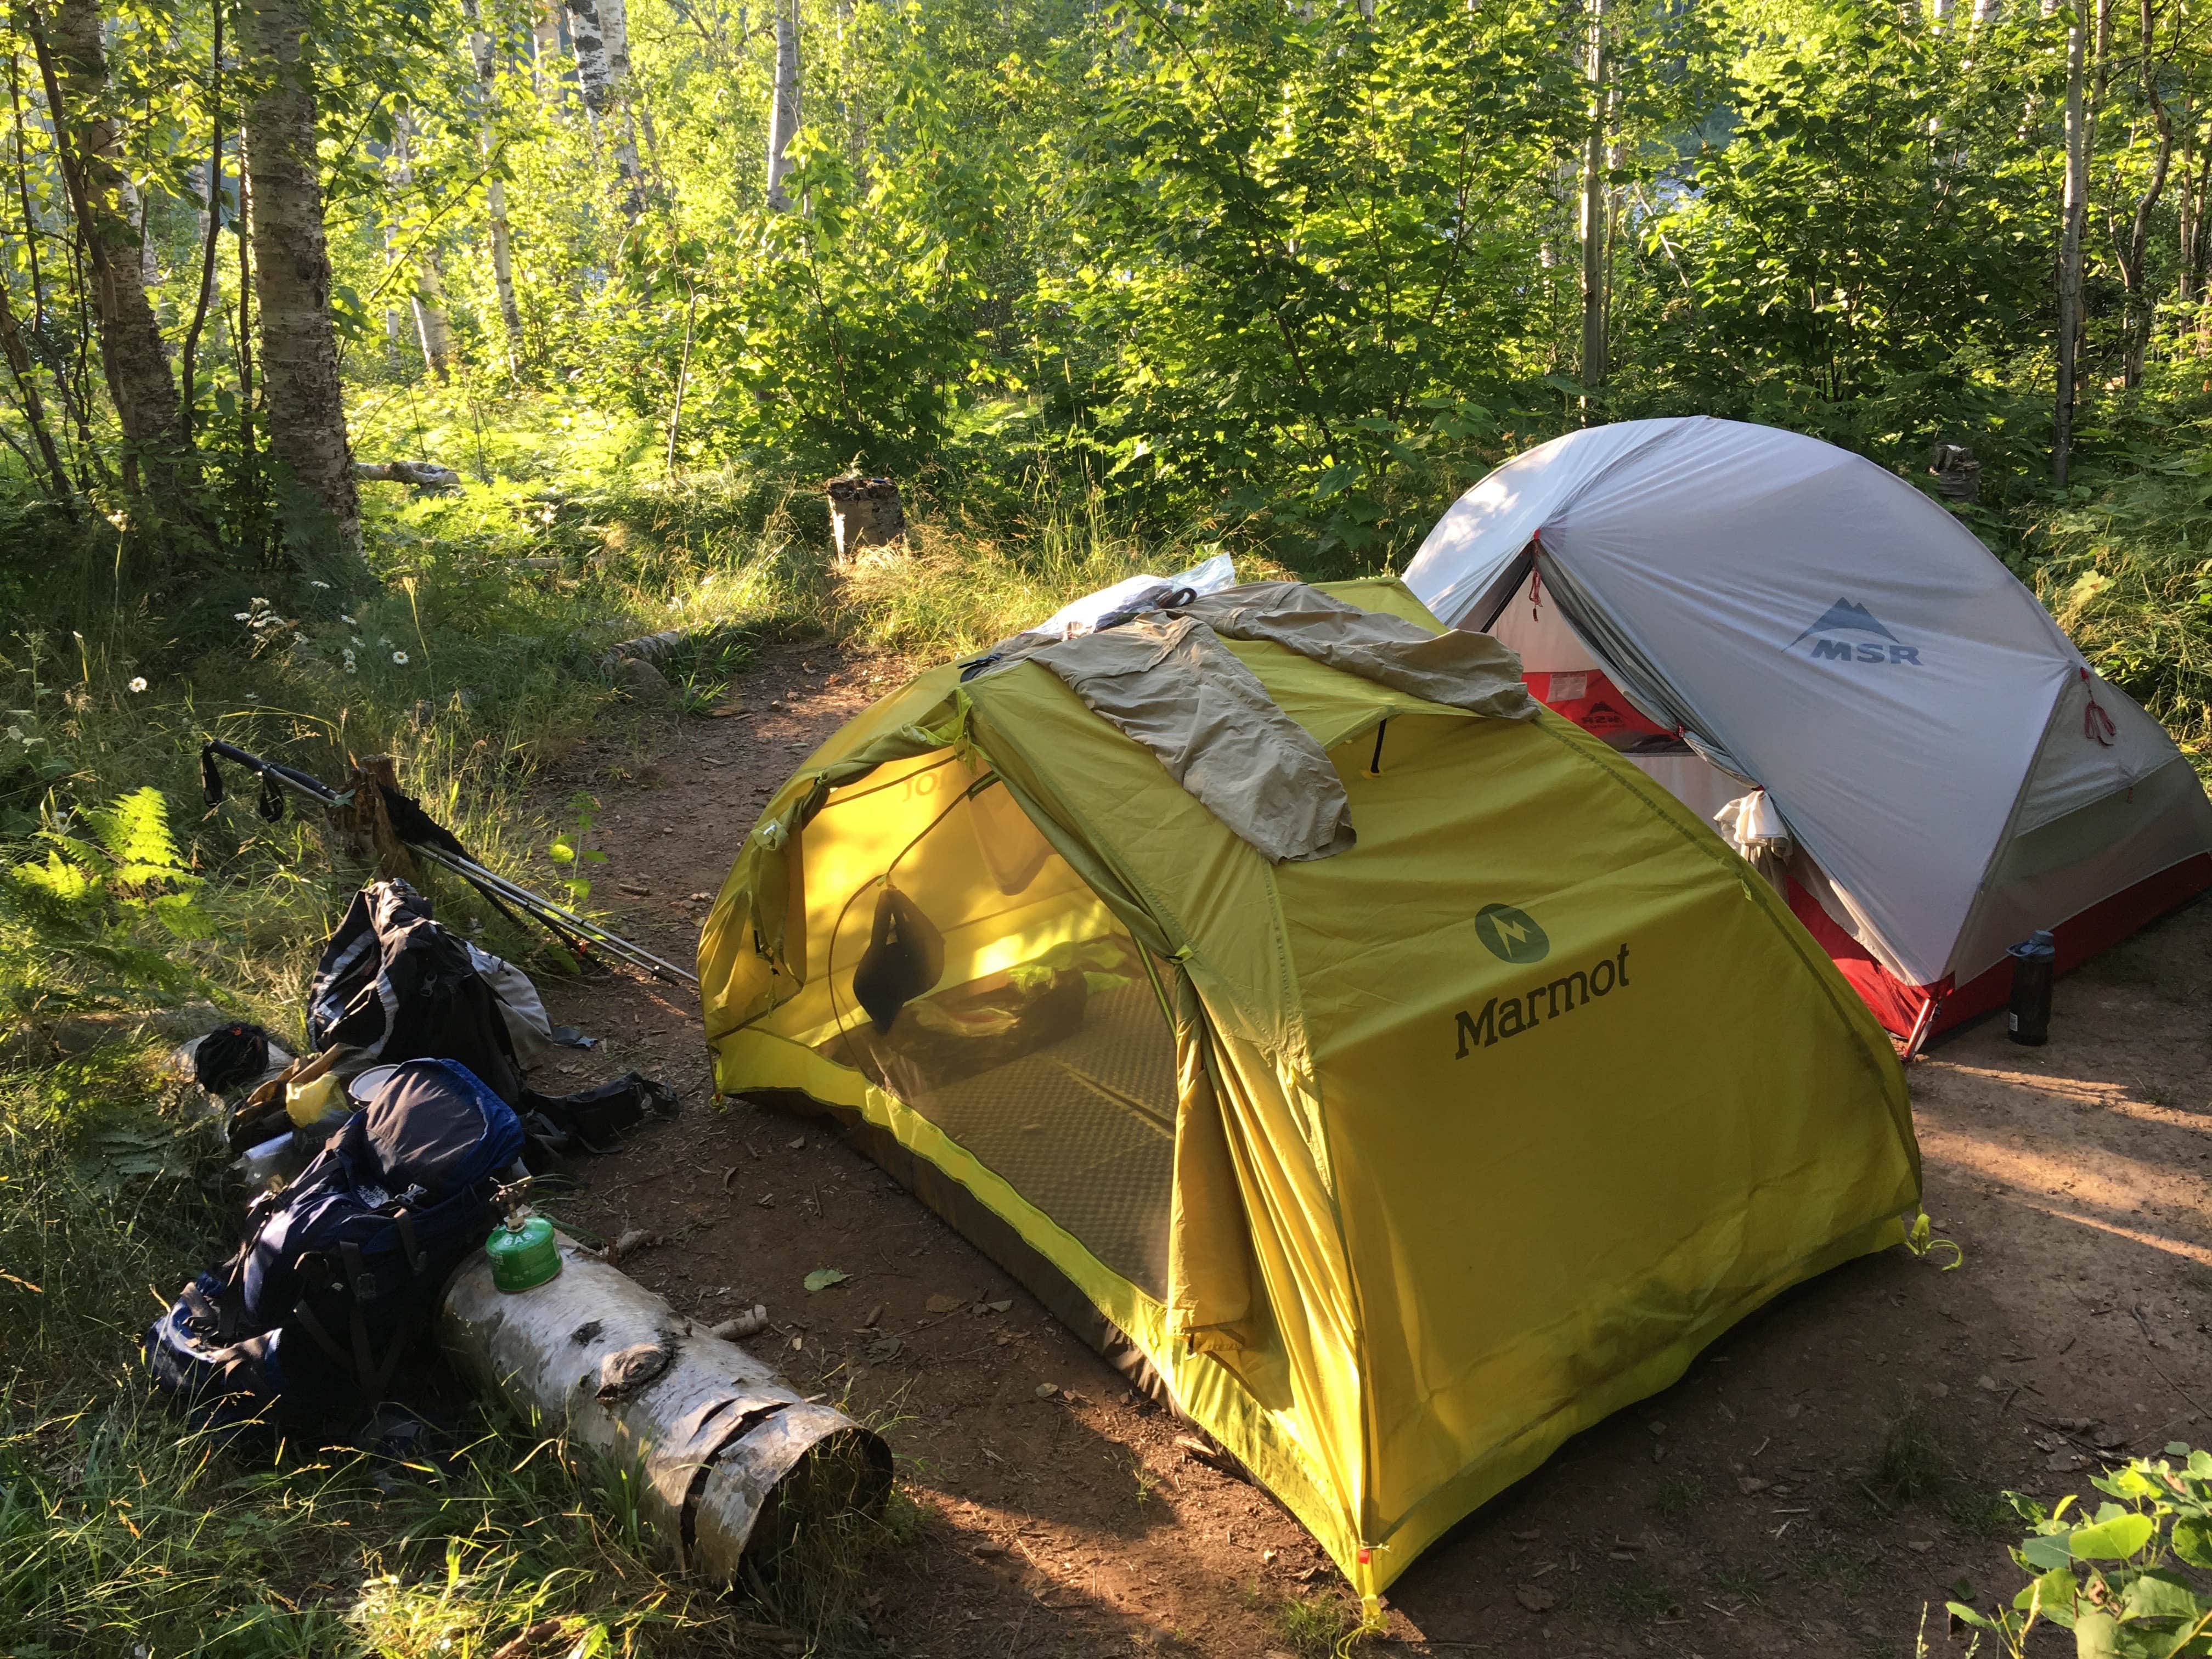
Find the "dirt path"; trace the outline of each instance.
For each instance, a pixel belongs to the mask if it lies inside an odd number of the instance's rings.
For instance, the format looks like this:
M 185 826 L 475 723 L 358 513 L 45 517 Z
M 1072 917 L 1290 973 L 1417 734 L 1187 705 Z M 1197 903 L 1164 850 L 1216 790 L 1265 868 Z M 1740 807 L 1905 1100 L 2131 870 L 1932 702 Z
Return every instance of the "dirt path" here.
M 2082 1455 L 2212 1441 L 2212 906 L 2199 905 L 2061 983 L 2048 1048 L 2018 1048 L 1990 1021 L 1942 1045 L 1912 1071 L 1930 1214 L 1965 1249 L 1964 1267 L 1945 1273 L 1898 1252 L 1852 1264 L 1784 1298 L 1719 1342 L 1675 1388 L 1583 1436 L 1430 1551 L 1389 1596 L 1398 1651 L 1448 1654 L 1909 1655 L 1924 1604 L 1931 1649 L 1950 1653 L 1942 1603 L 1965 1588 L 1985 1604 L 2021 1582 L 2003 1548 L 2018 1534 L 1996 1492 L 2087 1491 Z M 574 1087 L 634 1064 L 684 1088 L 685 1112 L 591 1166 L 568 1214 L 611 1236 L 636 1224 L 669 1239 L 625 1265 L 684 1312 L 714 1319 L 762 1300 L 776 1329 L 756 1342 L 793 1376 L 888 1420 L 905 1486 L 928 1517 L 915 1546 L 882 1557 L 873 1640 L 898 1655 L 1091 1656 L 1141 1648 L 1243 1659 L 1327 1651 L 1319 1637 L 1348 1598 L 1317 1548 L 1265 1495 L 1184 1457 L 1170 1417 L 1148 1406 L 989 1262 L 821 1125 L 713 1101 L 695 1005 L 623 980 L 547 987 L 558 1015 L 610 1039 L 539 1085 Z M 597 793 L 599 890 L 641 940 L 688 963 L 700 919 L 765 799 L 805 750 L 902 677 L 902 664 L 812 647 L 771 653 L 739 689 L 753 714 L 607 740 L 569 757 L 546 799 Z M 815 1267 L 841 1267 L 850 1283 L 810 1297 L 799 1282 Z

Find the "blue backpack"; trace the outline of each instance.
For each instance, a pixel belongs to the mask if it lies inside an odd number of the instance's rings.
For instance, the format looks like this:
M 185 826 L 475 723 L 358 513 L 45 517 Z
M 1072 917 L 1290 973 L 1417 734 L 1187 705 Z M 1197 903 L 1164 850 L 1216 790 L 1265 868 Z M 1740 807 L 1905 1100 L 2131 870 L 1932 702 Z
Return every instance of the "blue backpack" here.
M 328 1433 L 365 1419 L 379 1403 L 413 1336 L 433 1325 L 447 1279 L 493 1225 L 498 1180 L 521 1152 L 525 1135 L 513 1109 L 459 1062 L 430 1059 L 404 1063 L 367 1108 L 350 1115 L 319 1156 L 287 1186 L 258 1200 L 248 1212 L 246 1240 L 223 1266 L 201 1273 L 144 1335 L 144 1356 L 155 1382 L 203 1426 L 229 1427 L 259 1422 L 289 1433 Z

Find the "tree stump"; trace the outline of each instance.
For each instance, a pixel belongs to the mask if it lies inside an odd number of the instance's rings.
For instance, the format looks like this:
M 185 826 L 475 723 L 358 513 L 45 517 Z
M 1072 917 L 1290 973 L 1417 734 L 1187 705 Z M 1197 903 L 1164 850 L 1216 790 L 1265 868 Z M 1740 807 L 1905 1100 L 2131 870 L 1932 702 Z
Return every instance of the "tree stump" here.
M 1936 492 L 1948 501 L 1963 503 L 1977 501 L 1980 479 L 1980 464 L 1967 447 L 1947 443 L 1937 443 L 1934 447 L 1929 471 L 1935 479 Z
M 850 564 L 859 548 L 902 542 L 906 528 L 898 488 L 894 481 L 882 477 L 848 477 L 833 478 L 824 485 L 838 564 Z
M 369 864 L 379 876 L 416 882 L 419 876 L 412 857 L 392 825 L 380 786 L 398 791 L 395 762 L 388 754 L 350 757 L 350 770 L 345 787 L 353 793 L 351 801 L 331 813 L 343 850 L 356 860 Z

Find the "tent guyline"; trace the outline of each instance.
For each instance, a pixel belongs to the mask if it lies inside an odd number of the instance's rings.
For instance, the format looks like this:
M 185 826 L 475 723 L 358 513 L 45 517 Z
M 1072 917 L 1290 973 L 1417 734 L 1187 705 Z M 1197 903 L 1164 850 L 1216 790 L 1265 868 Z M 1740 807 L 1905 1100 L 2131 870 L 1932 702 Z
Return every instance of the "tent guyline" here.
M 416 799 L 387 785 L 378 783 L 381 803 L 397 838 L 414 854 L 461 877 L 501 914 L 520 927 L 524 915 L 547 929 L 586 968 L 600 968 L 608 956 L 668 983 L 696 989 L 697 976 L 665 961 L 611 931 L 487 868 L 467 854 L 456 836 L 429 817 Z M 358 790 L 337 791 L 306 773 L 211 737 L 203 743 L 201 759 L 204 799 L 212 807 L 226 798 L 218 758 L 247 768 L 263 781 L 257 810 L 271 823 L 283 816 L 283 790 L 289 790 L 331 811 L 354 805 Z

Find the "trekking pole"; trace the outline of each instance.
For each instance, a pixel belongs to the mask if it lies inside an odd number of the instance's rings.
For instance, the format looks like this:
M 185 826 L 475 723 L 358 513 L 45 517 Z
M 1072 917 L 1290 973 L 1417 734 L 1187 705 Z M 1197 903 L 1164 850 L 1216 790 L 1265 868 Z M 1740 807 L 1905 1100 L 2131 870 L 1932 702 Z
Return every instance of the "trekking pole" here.
M 454 855 L 441 848 L 410 842 L 412 851 L 450 870 L 483 890 L 517 903 L 549 927 L 557 924 L 605 948 L 608 952 L 669 981 L 696 988 L 701 983 L 696 975 L 669 963 L 626 939 L 488 870 L 472 860 Z
M 410 800 L 410 822 L 419 817 L 425 830 L 412 836 L 394 830 L 412 852 L 460 876 L 511 921 L 515 919 L 510 903 L 553 933 L 583 964 L 596 965 L 603 956 L 611 956 L 667 982 L 696 990 L 701 983 L 696 975 L 668 963 L 625 939 L 487 869 L 461 850 L 460 844 Z M 262 778 L 264 788 L 258 811 L 271 822 L 283 812 L 276 788 L 279 785 L 331 811 L 351 803 L 354 793 L 335 791 L 309 775 L 264 758 L 231 744 L 210 738 L 204 742 L 201 757 L 204 797 L 210 807 L 224 799 L 222 780 L 215 762 L 217 757 L 246 767 Z M 444 845 L 427 838 L 433 830 L 441 836 Z

